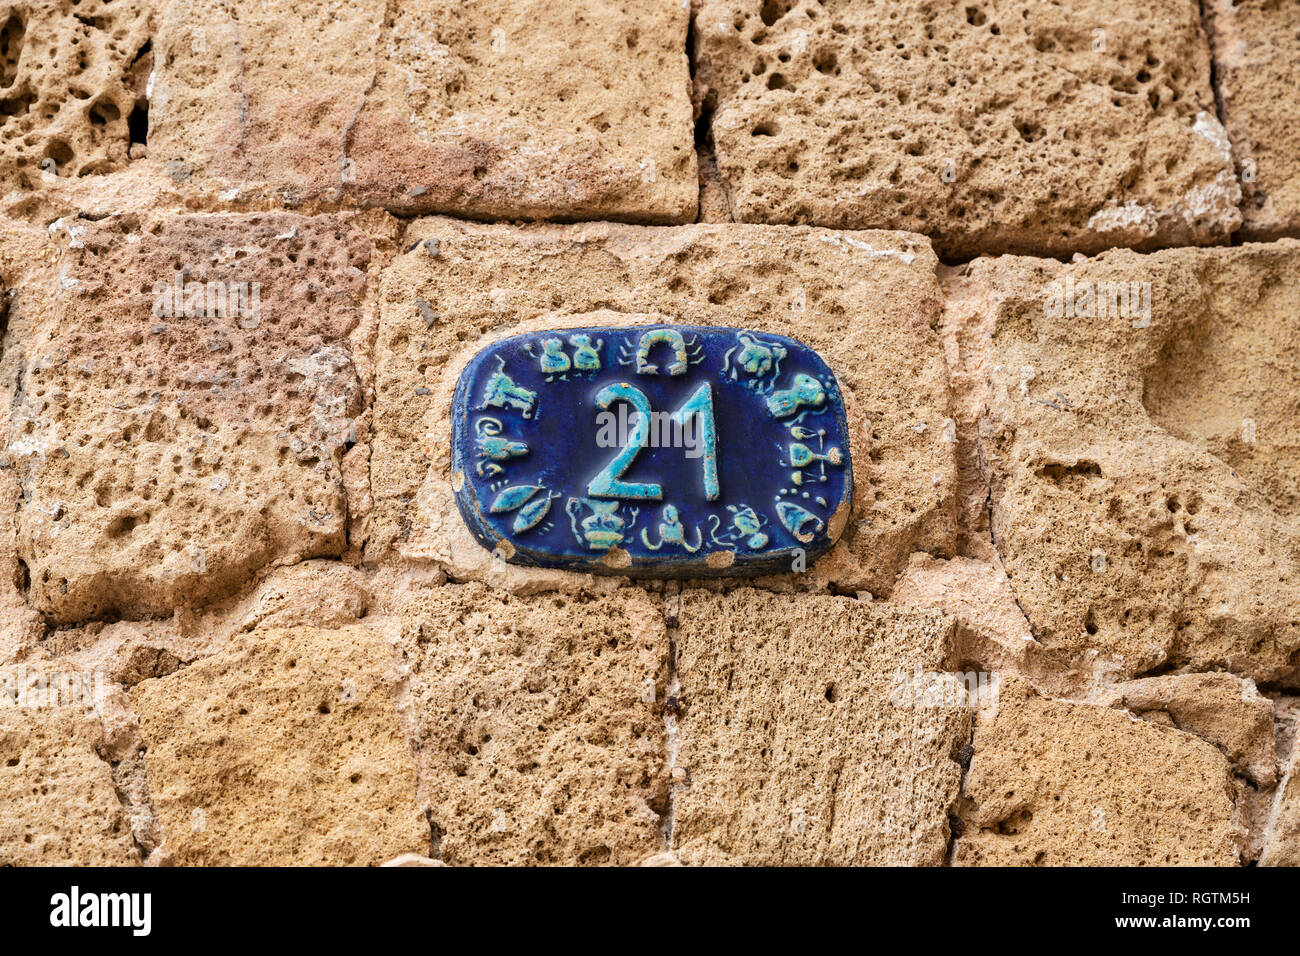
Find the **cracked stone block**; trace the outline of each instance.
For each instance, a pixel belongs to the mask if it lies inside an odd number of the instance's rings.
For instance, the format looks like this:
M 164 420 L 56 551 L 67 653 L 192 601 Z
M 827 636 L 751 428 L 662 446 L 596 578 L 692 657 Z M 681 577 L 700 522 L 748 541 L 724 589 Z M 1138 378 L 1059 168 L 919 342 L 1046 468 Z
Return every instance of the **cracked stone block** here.
M 62 220 L 53 226 L 63 239 L 57 298 L 33 321 L 9 422 L 7 453 L 22 493 L 16 520 L 19 556 L 29 570 L 29 602 L 54 622 L 161 614 L 227 596 L 267 565 L 343 553 L 349 509 L 340 466 L 363 404 L 350 337 L 362 321 L 362 301 L 371 249 L 365 234 L 345 218 L 252 213 L 248 215 L 116 216 L 97 222 Z
M 455 505 L 450 461 L 451 405 L 458 374 L 473 355 L 495 339 L 538 329 L 662 322 L 708 326 L 722 325 L 788 335 L 816 350 L 836 375 L 845 403 L 855 475 L 851 514 L 840 542 L 804 574 L 775 576 L 774 585 L 788 589 L 809 581 L 886 594 L 911 552 L 953 553 L 956 478 L 945 363 L 936 328 L 940 306 L 934 256 L 921 236 L 708 224 L 662 229 L 604 224 L 512 228 L 431 218 L 412 225 L 404 253 L 387 268 L 381 283 L 372 474 L 376 528 L 366 558 L 380 560 L 393 551 L 409 559 L 435 562 L 456 579 L 484 579 L 515 589 L 594 587 L 588 574 L 523 569 L 497 560 L 471 537 Z
M 264 181 L 289 201 L 342 199 L 408 213 L 445 212 L 479 217 L 616 219 L 667 223 L 693 220 L 698 202 L 686 37 L 689 13 L 679 0 L 630 5 L 609 0 L 464 0 L 386 4 L 378 0 L 224 5 L 214 0 L 170 5 L 158 37 L 159 64 L 151 107 L 150 150 L 179 180 L 217 178 L 234 186 Z
M 804 595 L 796 599 L 751 588 L 723 594 L 691 589 L 681 593 L 676 637 L 679 692 L 674 787 L 673 848 L 686 864 L 803 865 L 941 865 L 947 853 L 950 811 L 955 808 L 961 773 L 956 754 L 970 738 L 970 711 L 945 697 L 903 694 L 904 681 L 928 688 L 921 676 L 945 670 L 952 648 L 954 620 L 933 611 L 906 611 L 841 597 Z
M 1234 768 L 1262 788 L 1271 787 L 1277 780 L 1277 760 L 1273 727 L 1273 702 L 1258 692 L 1253 682 L 1224 673 L 1168 675 L 1125 682 L 1105 689 L 1095 701 L 1126 709 L 1138 717 L 1191 733 L 1216 746 L 1229 760 Z
M 55 177 L 80 177 L 117 171 L 126 167 L 132 142 L 142 142 L 147 103 L 145 85 L 152 60 L 149 51 L 152 5 L 144 0 L 30 0 L 24 3 L 0 5 L 0 188 L 30 190 Z
M 399 653 L 389 638 L 367 627 L 261 629 L 237 637 L 225 650 L 167 677 L 144 681 L 131 691 L 156 813 L 165 840 L 157 852 L 167 861 L 182 865 L 378 865 L 404 853 L 427 851 L 430 837 L 423 810 L 416 802 L 416 774 L 409 741 L 395 700 L 402 677 Z
M 1079 693 L 1081 686 L 1060 663 L 1051 659 L 1034 637 L 1024 612 L 1020 609 L 1005 570 L 999 565 L 962 556 L 946 560 L 916 552 L 891 593 L 888 604 L 904 608 L 931 608 L 956 617 L 953 659 L 957 670 L 1013 672 L 1030 680 L 1037 690 L 1062 694 Z
M 991 484 L 992 534 L 1017 598 L 1047 653 L 1095 683 L 1140 676 L 1158 668 L 1227 670 L 1260 683 L 1294 682 L 1300 662 L 1300 626 L 1292 610 L 1300 601 L 1300 426 L 1293 399 L 1300 385 L 1300 242 L 1286 241 L 1221 250 L 1170 250 L 1146 256 L 1123 250 L 1069 264 L 1035 259 L 982 260 L 968 267 L 968 294 L 983 297 L 986 354 L 969 357 L 981 374 L 980 456 Z
M 1205 6 L 1216 66 L 1216 86 L 1242 182 L 1242 235 L 1251 239 L 1271 239 L 1286 235 L 1300 237 L 1300 105 L 1295 92 L 1300 85 L 1300 8 L 1283 0 L 1211 0 Z
M 441 860 L 450 865 L 630 865 L 665 849 L 662 816 L 666 808 L 667 782 L 664 712 L 668 671 L 668 641 L 659 599 L 633 587 L 594 599 L 556 594 L 523 599 L 473 583 L 426 589 L 401 608 L 402 642 L 412 669 L 410 680 L 422 791 Z
M 116 791 L 106 750 L 103 722 L 93 709 L 98 677 L 45 664 L 35 667 L 23 665 L 0 668 L 0 807 L 0 866 L 101 866 L 138 865 L 141 856 L 133 841 L 131 823 Z
M 963 833 L 956 845 L 956 864 L 965 866 L 1074 865 L 1112 866 L 1239 865 L 1239 832 L 1231 771 L 1226 758 L 1214 746 L 1190 734 L 1158 726 L 1104 706 L 1040 697 L 1024 681 L 1010 680 L 1001 685 L 997 709 L 979 714 L 973 741 L 974 751 L 963 797 Z
M 732 210 L 739 221 L 914 230 L 931 236 L 941 256 L 965 258 L 989 252 L 1095 252 L 1111 246 L 1152 247 L 1223 242 L 1240 223 L 1240 196 L 1226 134 L 1216 117 L 1207 44 L 1197 0 L 1157 0 L 1143 4 L 1079 0 L 1064 5 L 1021 0 L 867 0 L 704 0 L 695 18 L 696 91 L 712 114 L 712 137 Z

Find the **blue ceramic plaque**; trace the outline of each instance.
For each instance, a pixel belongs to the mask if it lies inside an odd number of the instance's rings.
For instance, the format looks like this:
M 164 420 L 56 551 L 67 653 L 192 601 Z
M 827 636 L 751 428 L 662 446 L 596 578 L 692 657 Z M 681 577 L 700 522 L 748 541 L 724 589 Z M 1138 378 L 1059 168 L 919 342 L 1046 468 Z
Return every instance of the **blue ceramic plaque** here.
M 791 338 L 728 328 L 655 325 L 553 330 L 511 337 L 484 349 L 468 364 L 458 383 L 453 406 L 453 472 L 459 510 L 478 541 L 510 562 L 531 566 L 650 576 L 769 573 L 797 569 L 829 548 L 847 520 L 853 482 L 843 401 L 833 373 L 815 352 Z

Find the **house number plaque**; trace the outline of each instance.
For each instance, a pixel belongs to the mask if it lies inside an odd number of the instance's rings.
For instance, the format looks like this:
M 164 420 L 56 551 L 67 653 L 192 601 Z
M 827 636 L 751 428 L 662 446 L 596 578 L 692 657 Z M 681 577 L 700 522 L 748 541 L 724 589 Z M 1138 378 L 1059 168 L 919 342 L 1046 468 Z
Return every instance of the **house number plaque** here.
M 815 352 L 789 337 L 728 328 L 654 325 L 551 330 L 507 338 L 486 348 L 468 364 L 458 383 L 453 404 L 453 472 L 459 510 L 478 541 L 509 562 L 532 566 L 648 576 L 695 576 L 789 571 L 829 549 L 846 522 L 853 486 L 845 408 L 833 373 Z

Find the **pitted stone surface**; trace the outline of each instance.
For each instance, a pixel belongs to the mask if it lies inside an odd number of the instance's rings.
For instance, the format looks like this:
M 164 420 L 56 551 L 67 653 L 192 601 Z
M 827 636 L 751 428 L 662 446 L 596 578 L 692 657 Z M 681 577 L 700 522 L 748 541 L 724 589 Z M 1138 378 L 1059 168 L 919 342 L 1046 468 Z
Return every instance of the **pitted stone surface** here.
M 1161 676 L 1120 683 L 1097 694 L 1097 702 L 1123 708 L 1140 717 L 1196 735 L 1219 748 L 1236 770 L 1264 789 L 1277 782 L 1277 763 L 1273 727 L 1273 702 L 1261 694 L 1253 683 L 1227 674 L 1215 673 Z
M 146 80 L 153 61 L 148 49 L 154 5 L 143 0 L 32 0 L 0 7 L 0 159 L 0 188 L 36 190 L 57 177 L 76 178 L 118 171 L 128 165 L 132 143 L 144 143 L 143 125 L 147 122 Z
M 138 865 L 141 855 L 132 840 L 130 819 L 117 795 L 107 754 L 103 723 L 94 710 L 95 675 L 49 665 L 33 666 L 0 667 L 0 824 L 0 866 L 109 866 Z
M 600 218 L 679 223 L 695 219 L 697 185 L 685 43 L 689 14 L 680 2 L 625 4 L 609 0 L 468 0 L 404 3 L 277 0 L 231 10 L 217 0 L 169 6 L 159 40 L 160 69 L 156 82 L 150 148 L 178 179 L 217 177 L 236 186 L 245 181 L 266 181 L 290 202 L 311 198 L 374 205 L 409 213 L 444 212 L 503 218 Z
M 1228 761 L 1211 745 L 1183 731 L 1166 729 L 1101 706 L 1038 697 L 1023 681 L 1009 681 L 1001 687 L 997 711 L 980 715 L 973 740 L 974 752 L 963 797 L 963 835 L 957 842 L 957 865 L 1238 866 L 1240 838 Z
M 961 771 L 955 756 L 969 738 L 970 712 L 956 705 L 919 706 L 899 695 L 900 681 L 944 670 L 952 650 L 953 620 L 932 611 L 901 611 L 846 598 L 806 595 L 795 600 L 750 588 L 723 594 L 684 590 L 677 610 L 679 748 L 674 763 L 674 849 L 687 864 L 799 865 L 940 865 L 944 861 Z
M 721 174 L 737 221 L 913 230 L 931 235 L 941 255 L 963 258 L 1001 250 L 1046 253 L 1223 242 L 1240 223 L 1239 195 L 1226 136 L 1216 117 L 1207 44 L 1196 0 L 1161 0 L 1136 6 L 1089 0 L 1053 5 L 1021 0 L 923 0 L 902 4 L 886 0 L 704 0 L 696 16 L 696 83 L 712 116 L 711 128 Z
M 1260 682 L 1295 680 L 1300 629 L 1291 610 L 1300 598 L 1295 454 L 1297 421 L 1292 407 L 1300 366 L 1294 317 L 1300 307 L 1300 243 L 1288 241 L 1215 251 L 1172 250 L 1145 257 L 1122 250 L 1072 264 L 1026 259 L 981 260 L 970 267 L 968 280 L 994 320 L 983 376 L 986 417 L 981 426 L 980 448 L 992 489 L 992 534 L 1019 602 L 1047 653 L 1102 680 L 1135 676 L 1165 665 L 1228 670 Z M 1123 310 L 1119 290 L 1133 291 L 1151 307 Z
M 167 677 L 142 682 L 132 692 L 156 812 L 163 829 L 162 859 L 183 865 L 378 865 L 401 854 L 428 849 L 429 833 L 422 809 L 417 805 L 415 769 L 408 738 L 394 701 L 402 678 L 397 653 L 390 639 L 361 625 L 335 629 L 301 628 L 255 630 L 236 639 L 226 650 Z
M 348 336 L 360 324 L 370 247 L 365 235 L 343 218 L 253 214 L 246 216 L 121 217 L 55 223 L 64 243 L 58 294 L 47 312 L 35 319 L 10 420 L 7 452 L 23 494 L 17 517 L 18 552 L 29 570 L 31 604 L 56 621 L 163 613 L 228 595 L 266 565 L 343 552 L 348 507 L 339 467 L 363 402 Z M 202 295 L 184 300 L 198 315 L 158 315 L 158 297 L 170 294 L 180 270 Z M 240 310 L 208 293 L 225 290 L 236 300 L 241 283 L 251 304 L 254 282 L 260 285 L 260 305 Z
M 388 269 L 381 287 L 372 483 L 377 519 L 367 558 L 379 561 L 394 550 L 410 559 L 433 560 L 457 578 L 482 578 L 518 589 L 593 586 L 587 577 L 569 572 L 523 570 L 499 561 L 470 537 L 454 504 L 450 468 L 450 411 L 455 383 L 466 362 L 492 339 L 539 329 L 657 323 L 720 325 L 783 333 L 815 349 L 835 373 L 845 401 L 855 479 L 851 513 L 841 541 L 806 574 L 781 575 L 773 583 L 784 588 L 833 581 L 846 589 L 886 593 L 913 550 L 949 553 L 954 543 L 955 468 L 944 361 L 935 327 L 939 306 L 933 256 L 924 240 L 907 234 L 853 233 L 731 225 L 703 225 L 666 229 L 603 225 L 510 228 L 432 219 L 412 225 L 403 255 Z
M 1270 239 L 1285 235 L 1300 237 L 1300 101 L 1295 92 L 1300 85 L 1300 9 L 1285 0 L 1209 0 L 1204 4 L 1214 53 L 1217 87 L 1242 184 L 1243 236 L 1255 239 Z
M 667 776 L 664 713 L 668 672 L 668 641 L 658 599 L 632 587 L 599 599 L 560 595 L 519 598 L 474 583 L 431 588 L 415 596 L 400 612 L 403 648 L 412 669 L 410 680 L 422 792 L 442 861 L 450 865 L 484 864 L 631 865 L 665 848 L 662 815 L 666 809 Z

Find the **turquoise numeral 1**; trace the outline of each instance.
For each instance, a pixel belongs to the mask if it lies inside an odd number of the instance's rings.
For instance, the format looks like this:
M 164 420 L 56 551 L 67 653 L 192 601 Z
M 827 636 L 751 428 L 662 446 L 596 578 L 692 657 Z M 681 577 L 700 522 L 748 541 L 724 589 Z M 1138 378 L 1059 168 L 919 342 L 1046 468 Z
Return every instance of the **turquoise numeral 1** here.
M 720 492 L 717 470 L 717 459 L 716 455 L 717 439 L 711 386 L 706 382 L 696 391 L 692 397 L 673 414 L 672 420 L 684 428 L 688 419 L 693 415 L 698 416 L 705 448 L 703 456 L 703 471 L 706 499 L 710 501 L 718 500 Z
M 652 414 L 649 400 L 640 389 L 625 383 L 604 387 L 595 398 L 596 404 L 606 410 L 619 401 L 628 401 L 637 412 L 629 442 L 588 484 L 588 494 L 593 497 L 661 500 L 663 496 L 661 484 L 623 482 L 621 478 L 637 455 L 648 443 Z M 720 494 L 717 466 L 717 437 L 711 386 L 705 382 L 672 416 L 672 421 L 684 428 L 690 416 L 698 416 L 704 445 L 703 462 L 704 487 L 707 501 L 717 500 Z

